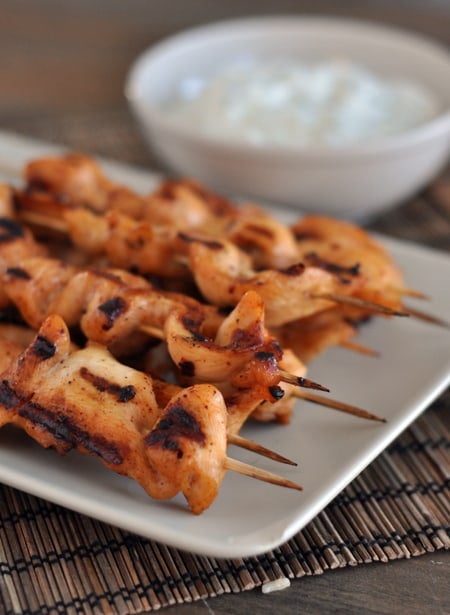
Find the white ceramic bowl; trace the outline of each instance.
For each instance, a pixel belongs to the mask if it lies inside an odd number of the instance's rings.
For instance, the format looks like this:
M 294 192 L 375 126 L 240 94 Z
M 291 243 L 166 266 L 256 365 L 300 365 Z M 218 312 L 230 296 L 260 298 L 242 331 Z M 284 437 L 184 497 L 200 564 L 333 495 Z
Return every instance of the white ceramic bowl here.
M 241 19 L 197 28 L 171 37 L 144 52 L 132 66 L 126 84 L 126 95 L 151 148 L 175 174 L 194 177 L 211 187 L 232 194 L 285 204 L 305 210 L 345 217 L 363 217 L 400 202 L 424 186 L 447 161 L 450 149 L 450 56 L 444 48 L 413 34 L 375 24 L 333 18 L 288 16 Z M 389 78 L 401 77 L 423 85 L 437 96 L 442 109 L 437 117 L 408 132 L 364 144 L 344 146 L 264 147 L 235 142 L 229 143 L 203 136 L 193 129 L 177 126 L 164 111 L 164 107 L 176 94 L 181 82 L 188 77 L 210 78 L 239 58 L 271 59 L 288 55 L 304 62 L 326 60 L 333 56 L 343 56 Z

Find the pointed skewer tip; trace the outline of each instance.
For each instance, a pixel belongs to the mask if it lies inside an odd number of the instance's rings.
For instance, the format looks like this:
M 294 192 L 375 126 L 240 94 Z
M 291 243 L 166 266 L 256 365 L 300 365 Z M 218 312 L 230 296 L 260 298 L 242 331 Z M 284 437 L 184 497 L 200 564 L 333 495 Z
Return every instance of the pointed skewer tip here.
M 422 311 L 411 308 L 405 306 L 405 310 L 406 310 L 409 316 L 413 317 L 428 323 L 437 325 L 450 330 L 450 323 L 445 321 L 440 318 Z
M 225 465 L 226 469 L 265 482 L 284 487 L 300 491 L 304 490 L 302 486 L 290 480 L 273 473 L 232 458 L 226 456 Z
M 305 388 L 309 388 L 327 392 L 331 391 L 328 388 L 314 381 L 307 378 L 301 376 L 297 376 L 288 372 L 284 370 L 280 369 L 279 372 L 280 380 L 289 384 Z
M 282 463 L 289 465 L 295 466 L 299 465 L 294 461 L 289 459 L 272 450 L 267 448 L 260 444 L 236 434 L 228 434 L 227 438 L 228 444 L 240 447 L 276 461 Z
M 299 386 L 305 388 L 309 388 L 319 390 L 325 392 L 330 392 L 330 389 L 316 382 L 306 378 L 302 377 L 298 377 L 297 380 Z
M 361 344 L 356 343 L 349 340 L 346 340 L 339 343 L 339 346 L 351 351 L 357 352 L 357 353 L 372 357 L 379 357 L 380 355 L 379 351 L 376 350 Z
M 344 295 L 337 293 L 319 293 L 311 295 L 313 298 L 324 299 L 340 304 L 347 305 L 367 310 L 373 312 L 391 316 L 400 316 L 407 317 L 410 315 L 407 311 L 396 309 L 351 295 Z
M 356 406 L 318 395 L 302 390 L 295 390 L 294 395 L 299 398 L 320 405 L 362 418 L 369 420 L 385 423 L 388 421 L 383 417 L 381 417 Z

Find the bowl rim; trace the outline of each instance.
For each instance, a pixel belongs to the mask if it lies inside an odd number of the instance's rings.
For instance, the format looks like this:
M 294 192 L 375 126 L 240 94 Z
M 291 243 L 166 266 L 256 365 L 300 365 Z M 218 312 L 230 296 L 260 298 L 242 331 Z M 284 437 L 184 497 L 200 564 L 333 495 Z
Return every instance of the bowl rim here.
M 331 146 L 321 145 L 259 145 L 241 141 L 227 141 L 221 138 L 202 134 L 194 129 L 177 124 L 156 105 L 138 93 L 141 73 L 149 62 L 157 61 L 158 57 L 179 45 L 216 32 L 225 32 L 230 29 L 245 31 L 276 25 L 287 25 L 291 28 L 322 26 L 338 29 L 352 28 L 386 35 L 420 47 L 447 60 L 450 68 L 450 53 L 444 45 L 419 33 L 380 22 L 346 17 L 317 15 L 282 14 L 274 15 L 252 16 L 223 20 L 192 27 L 170 35 L 143 50 L 132 63 L 126 77 L 124 90 L 125 98 L 139 121 L 147 123 L 171 136 L 190 141 L 198 147 L 207 147 L 222 153 L 231 152 L 235 155 L 257 157 L 262 159 L 278 157 L 282 159 L 297 157 L 331 159 L 338 159 L 384 155 L 417 145 L 440 136 L 450 135 L 450 104 L 431 119 L 404 132 L 361 143 Z

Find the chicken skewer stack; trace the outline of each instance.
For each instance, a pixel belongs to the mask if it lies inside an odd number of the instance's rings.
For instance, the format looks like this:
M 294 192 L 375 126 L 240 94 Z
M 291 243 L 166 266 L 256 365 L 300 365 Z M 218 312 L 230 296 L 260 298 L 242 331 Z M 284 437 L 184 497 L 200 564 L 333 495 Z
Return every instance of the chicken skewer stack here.
M 74 268 L 44 256 L 26 257 L 28 249 L 31 254 L 45 253 L 29 233 L 9 217 L 3 216 L 1 220 L 8 233 L 3 236 L 3 243 L 8 247 L 3 252 L 3 290 L 8 289 L 8 280 L 32 283 L 30 297 L 18 290 L 19 305 L 36 328 L 44 321 L 34 343 L 3 373 L 0 398 L 1 415 L 0 426 L 11 423 L 23 429 L 43 446 L 55 448 L 60 454 L 72 448 L 97 455 L 109 468 L 135 478 L 152 496 L 160 498 L 170 497 L 183 490 L 193 512 L 202 512 L 214 499 L 226 468 L 291 488 L 300 489 L 295 483 L 224 456 L 223 425 L 227 425 L 228 416 L 224 400 L 217 388 L 211 385 L 199 384 L 176 392 L 165 406 L 158 423 L 151 432 L 147 430 L 145 464 L 136 439 L 124 426 L 135 427 L 138 422 L 133 409 L 123 418 L 122 405 L 135 397 L 134 385 L 119 386 L 111 375 L 121 374 L 127 379 L 131 368 L 117 364 L 104 346 L 95 345 L 66 357 L 70 341 L 65 323 L 57 316 L 45 317 L 45 302 L 77 274 Z M 173 414 L 181 413 L 182 421 L 194 424 L 199 408 L 211 410 L 203 418 L 204 430 L 194 429 L 202 434 L 195 447 L 202 462 L 196 465 L 192 462 L 184 470 L 181 462 L 170 470 L 171 451 L 175 450 L 177 458 L 194 457 L 181 451 L 181 444 L 174 445 L 176 438 L 180 439 L 180 428 L 173 420 Z M 116 396 L 122 408 L 112 408 L 105 401 L 97 400 L 86 394 L 86 380 L 102 393 L 106 391 Z M 112 272 L 92 273 L 92 278 L 107 286 L 124 287 L 124 281 Z M 57 335 L 62 335 L 62 359 L 54 365 L 47 363 L 42 375 L 36 361 L 45 361 L 57 354 Z M 3 359 L 11 361 L 20 350 L 20 344 L 7 343 L 3 340 Z M 149 289 L 150 285 L 135 276 L 121 272 L 132 288 Z M 126 450 L 134 453 L 127 461 L 118 452 L 117 433 L 125 439 Z M 140 382 L 140 390 L 145 391 L 152 379 L 134 369 L 133 373 L 146 378 L 148 383 Z M 258 446 L 257 451 L 286 462 L 286 459 Z M 23 267 L 8 267 L 8 263 L 15 262 L 17 250 Z M 26 269 L 27 265 L 39 273 L 37 284 Z M 249 447 L 250 441 L 240 438 L 231 442 Z M 179 404 L 180 396 L 190 410 L 180 411 Z M 189 430 L 182 442 L 193 444 Z M 4 198 L 4 213 L 9 213 L 8 199 Z M 154 417 L 146 411 L 147 421 L 154 422 Z M 82 386 L 76 386 L 78 373 L 81 377 Z M 76 367 L 82 365 L 81 369 L 67 368 L 67 362 Z M 83 271 L 83 279 L 89 277 L 90 272 Z M 172 299 L 170 312 L 177 307 Z M 154 410 L 154 399 L 147 402 Z M 225 430 L 225 445 L 230 439 Z M 213 422 L 209 431 L 207 417 Z M 97 289 L 90 278 L 88 285 Z M 99 365 L 104 376 L 97 374 Z M 77 296 L 72 290 L 68 298 Z M 199 483 L 193 495 L 194 483 Z M 164 427 L 169 421 L 171 429 Z M 55 267 L 61 272 L 58 278 Z M 203 433 L 210 433 L 209 440 Z M 4 298 L 11 299 L 11 293 Z M 176 474 L 178 482 L 172 479 Z
M 26 189 L 2 192 L 5 227 L 10 225 L 9 240 L 19 235 L 30 248 L 17 255 L 0 250 L 1 305 L 14 304 L 27 324 L 39 331 L 33 342 L 4 370 L 0 395 L 0 424 L 14 423 L 43 445 L 63 453 L 72 448 L 98 456 L 107 467 L 136 479 L 152 497 L 167 498 L 182 490 L 193 512 L 200 513 L 214 501 L 226 468 L 251 474 L 256 471 L 226 457 L 226 442 L 238 442 L 238 434 L 247 417 L 288 422 L 297 386 L 328 390 L 305 377 L 306 365 L 299 359 L 301 342 L 322 318 L 321 342 L 310 344 L 309 357 L 333 343 L 346 343 L 355 332 L 353 323 L 373 314 L 402 315 L 403 282 L 389 256 L 363 233 L 353 232 L 351 225 L 342 229 L 343 243 L 336 249 L 331 220 L 310 219 L 289 229 L 253 206 L 241 208 L 191 182 L 168 182 L 146 198 L 108 180 L 94 161 L 81 155 L 30 162 L 26 170 Z M 12 218 L 11 193 L 17 215 L 37 229 L 70 238 L 77 249 L 77 265 L 57 259 L 61 243 L 49 242 L 47 251 Z M 154 347 L 160 339 L 173 384 L 155 379 L 141 369 L 118 362 L 115 357 L 144 356 L 153 376 L 157 375 Z M 73 350 L 68 327 L 81 330 L 88 343 L 84 348 Z M 301 330 L 294 353 L 288 331 Z M 102 437 L 94 436 L 92 425 L 102 426 Z M 280 477 L 267 475 L 263 479 L 280 484 Z M 362 255 L 363 266 L 347 261 Z M 154 276 L 151 284 L 142 274 Z M 361 411 L 360 416 L 380 418 Z M 300 488 L 286 480 L 285 486 Z
M 241 326 L 238 347 L 225 348 L 226 344 L 222 338 L 221 348 L 211 346 L 211 325 L 206 327 L 200 313 L 206 309 L 193 299 L 182 296 L 183 306 L 188 303 L 191 308 L 181 319 L 177 304 L 181 296 L 152 292 L 151 286 L 141 278 L 123 271 L 78 270 L 60 261 L 43 258 L 26 259 L 21 267 L 10 267 L 2 279 L 9 296 L 18 307 L 28 324 L 35 328 L 39 327 L 45 316 L 53 312 L 62 314 L 69 325 L 74 325 L 80 321 L 83 331 L 89 338 L 114 348 L 120 352 L 120 341 L 125 340 L 129 349 L 134 331 L 139 324 L 139 333 L 155 326 L 162 329 L 166 318 L 168 323 L 167 340 L 174 359 L 184 370 L 193 369 L 194 361 L 183 361 L 183 355 L 195 358 L 203 350 L 203 358 L 196 361 L 196 370 L 202 369 L 196 376 L 211 381 L 218 380 L 217 370 L 223 376 L 225 358 L 229 364 L 228 373 L 235 372 L 242 360 L 248 360 L 256 350 L 254 309 L 259 312 L 259 350 L 258 354 L 259 362 L 273 363 L 274 355 L 266 350 L 265 356 L 261 351 L 265 338 L 263 327 L 263 306 L 261 300 L 250 290 L 244 298 L 240 313 L 241 322 L 245 311 L 250 312 L 249 328 L 253 327 L 251 341 L 253 346 L 246 352 Z M 315 386 L 303 377 L 305 366 L 298 360 L 294 366 L 297 375 L 294 379 L 294 385 Z M 216 308 L 208 309 L 209 317 L 217 332 L 218 324 L 223 320 Z M 275 390 L 274 370 L 272 369 L 271 395 L 279 396 L 280 392 Z M 279 380 L 284 378 L 283 370 L 278 370 Z M 197 320 L 203 325 L 202 331 L 196 324 Z M 221 338 L 227 325 L 222 324 Z M 216 373 L 211 373 L 212 366 L 216 366 Z M 206 337 L 204 343 L 200 342 L 200 336 Z M 233 335 L 228 334 L 228 343 Z M 185 326 L 188 321 L 191 327 Z
M 67 326 L 59 316 L 53 315 L 46 319 L 35 338 L 22 354 L 3 372 L 0 387 L 0 428 L 9 422 L 22 429 L 45 448 L 51 447 L 62 455 L 72 449 L 98 457 L 106 467 L 136 480 L 153 497 L 159 499 L 173 498 L 180 490 L 185 496 L 192 511 L 197 514 L 203 512 L 215 499 L 227 468 L 295 489 L 302 489 L 293 482 L 248 466 L 226 456 L 227 436 L 227 411 L 222 395 L 213 385 L 202 384 L 180 389 L 162 409 L 158 406 L 153 390 L 152 379 L 144 373 L 117 362 L 104 346 L 92 344 L 81 350 L 73 350 Z

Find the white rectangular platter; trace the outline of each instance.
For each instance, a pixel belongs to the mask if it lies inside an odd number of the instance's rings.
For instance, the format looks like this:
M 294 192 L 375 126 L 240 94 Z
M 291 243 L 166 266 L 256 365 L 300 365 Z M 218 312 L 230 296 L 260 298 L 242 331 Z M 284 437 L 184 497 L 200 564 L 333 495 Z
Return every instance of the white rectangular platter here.
M 21 433 L 10 428 L 0 430 L 0 481 L 48 500 L 146 537 L 189 551 L 216 557 L 244 557 L 266 552 L 285 542 L 308 523 L 448 386 L 450 379 L 450 330 L 410 318 L 384 319 L 379 317 L 363 328 L 359 341 L 379 351 L 380 357 L 374 358 L 341 349 L 332 349 L 311 365 L 308 376 L 330 387 L 332 398 L 361 406 L 386 418 L 387 424 L 370 422 L 304 402 L 298 402 L 290 425 L 247 425 L 242 434 L 298 461 L 298 467 L 282 466 L 253 454 L 230 448 L 229 454 L 250 463 L 281 474 L 304 485 L 304 492 L 291 491 L 228 472 L 218 497 L 210 509 L 198 517 L 189 513 L 181 496 L 167 503 L 154 501 L 136 484 L 107 470 L 95 459 L 74 453 L 61 458 L 50 451 L 42 449 Z M 382 242 L 387 246 L 405 274 L 407 285 L 428 295 L 431 301 L 410 300 L 410 304 L 446 320 L 450 319 L 450 259 L 448 255 L 413 245 L 382 238 Z M 3 180 L 18 181 L 23 165 L 28 159 L 60 150 L 51 146 L 0 133 L 0 173 Z M 150 190 L 158 179 L 154 174 L 113 163 L 104 163 L 108 174 L 140 190 Z

